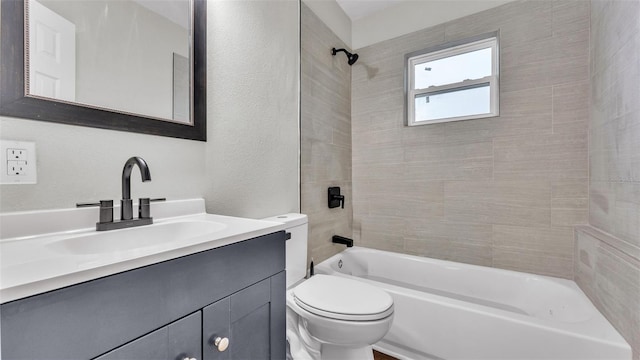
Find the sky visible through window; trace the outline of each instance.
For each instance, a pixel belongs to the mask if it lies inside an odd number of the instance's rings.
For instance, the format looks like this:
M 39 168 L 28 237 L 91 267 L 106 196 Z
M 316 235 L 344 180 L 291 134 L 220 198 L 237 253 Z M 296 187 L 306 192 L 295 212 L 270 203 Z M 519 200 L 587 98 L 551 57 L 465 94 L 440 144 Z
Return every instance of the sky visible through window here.
M 485 114 L 490 112 L 490 92 L 489 83 L 484 86 L 433 95 L 420 95 L 415 98 L 415 121 L 423 121 L 464 116 L 475 114 Z
M 437 86 L 461 82 L 468 79 L 478 79 L 492 75 L 492 60 L 491 47 L 479 50 L 461 54 L 415 65 L 415 84 L 414 89 L 424 89 L 430 86 Z
M 476 80 L 492 75 L 492 48 L 486 48 L 457 55 L 421 63 L 414 66 L 414 89 L 426 89 L 432 86 L 439 86 L 463 82 L 465 80 Z M 486 114 L 491 112 L 490 105 L 490 87 L 488 83 L 478 87 L 462 89 L 454 89 L 450 92 L 441 92 L 437 94 L 423 95 L 417 95 L 414 99 L 415 121 L 424 121 L 465 116 L 477 114 Z

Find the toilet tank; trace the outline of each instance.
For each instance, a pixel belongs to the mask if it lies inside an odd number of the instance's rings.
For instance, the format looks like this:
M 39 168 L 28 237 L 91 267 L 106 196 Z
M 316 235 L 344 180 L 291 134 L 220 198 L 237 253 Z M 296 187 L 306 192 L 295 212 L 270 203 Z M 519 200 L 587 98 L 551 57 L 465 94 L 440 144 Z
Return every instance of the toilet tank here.
M 286 242 L 286 283 L 288 288 L 306 276 L 307 260 L 308 221 L 307 214 L 290 213 L 266 218 L 262 220 L 286 223 L 285 231 L 292 235 Z

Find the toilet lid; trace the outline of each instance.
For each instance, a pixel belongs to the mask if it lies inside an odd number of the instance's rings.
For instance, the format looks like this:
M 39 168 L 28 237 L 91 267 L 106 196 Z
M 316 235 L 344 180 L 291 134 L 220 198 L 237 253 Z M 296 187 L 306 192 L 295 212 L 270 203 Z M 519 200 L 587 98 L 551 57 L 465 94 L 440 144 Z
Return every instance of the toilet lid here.
M 293 293 L 296 304 L 302 308 L 314 314 L 335 319 L 357 321 L 367 321 L 383 319 L 393 313 L 393 299 L 389 294 L 378 288 L 363 282 L 341 277 L 318 274 L 305 281 L 294 289 Z

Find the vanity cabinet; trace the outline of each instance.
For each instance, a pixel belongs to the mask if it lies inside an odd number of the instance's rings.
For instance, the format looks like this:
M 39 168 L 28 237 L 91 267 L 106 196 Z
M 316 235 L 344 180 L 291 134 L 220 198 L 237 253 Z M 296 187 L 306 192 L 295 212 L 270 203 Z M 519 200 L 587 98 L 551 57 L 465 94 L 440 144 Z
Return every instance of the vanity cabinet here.
M 21 359 L 94 359 L 105 360 L 128 359 L 178 360 L 189 359 L 284 359 L 286 351 L 285 324 L 285 237 L 282 231 L 94 280 L 0 305 L 1 329 L 0 358 L 4 360 Z M 224 344 L 224 339 L 228 339 L 228 348 L 224 349 Z M 215 345 L 217 337 L 222 341 Z

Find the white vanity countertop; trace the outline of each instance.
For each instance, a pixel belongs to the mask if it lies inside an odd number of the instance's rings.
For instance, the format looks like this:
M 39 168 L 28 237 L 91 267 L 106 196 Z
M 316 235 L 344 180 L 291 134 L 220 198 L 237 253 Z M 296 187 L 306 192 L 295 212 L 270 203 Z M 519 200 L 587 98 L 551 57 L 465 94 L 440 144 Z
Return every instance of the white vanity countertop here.
M 7 302 L 125 271 L 227 245 L 286 229 L 284 224 L 275 222 L 208 214 L 204 210 L 204 199 L 178 200 L 152 204 L 151 214 L 154 218 L 154 224 L 134 228 L 101 232 L 95 231 L 95 223 L 98 218 L 98 208 L 51 210 L 0 214 L 0 303 Z M 128 238 L 139 238 L 138 233 L 150 236 L 138 246 L 130 246 Z M 168 241 L 154 240 L 163 237 L 174 239 L 173 232 L 183 239 Z M 114 215 L 120 212 L 115 206 Z

